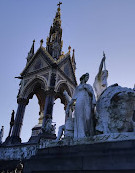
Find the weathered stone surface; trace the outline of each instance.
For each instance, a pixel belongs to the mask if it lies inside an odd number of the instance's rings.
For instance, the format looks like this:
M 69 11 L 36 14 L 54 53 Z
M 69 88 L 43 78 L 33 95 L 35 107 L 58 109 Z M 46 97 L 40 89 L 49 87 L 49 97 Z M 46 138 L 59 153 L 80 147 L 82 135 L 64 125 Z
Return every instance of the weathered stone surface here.
M 49 148 L 58 147 L 82 145 L 86 145 L 86 146 L 90 144 L 103 143 L 111 142 L 126 141 L 132 140 L 133 142 L 135 139 L 135 132 L 126 132 L 124 133 L 114 133 L 103 135 L 105 134 L 100 135 L 96 135 L 92 137 L 83 138 L 79 138 L 75 140 L 71 138 L 65 138 L 59 141 L 56 141 L 54 137 L 54 139 L 49 139 L 41 138 L 39 144 L 22 144 L 14 146 L 1 146 L 0 149 L 0 160 L 10 160 L 29 159 L 29 158 L 37 153 L 38 149 L 42 149 Z
M 73 138 L 74 134 L 74 119 L 72 117 L 68 117 L 70 118 L 67 118 L 65 125 L 65 130 L 64 137 L 66 138 L 70 137 Z
M 134 131 L 134 124 L 132 118 L 133 118 L 133 114 L 135 107 L 135 91 L 129 88 L 124 88 L 116 84 L 107 88 L 102 94 L 99 98 L 97 102 L 96 111 L 97 111 L 96 118 L 96 132 L 100 134 L 103 133 L 105 134 L 110 133 L 129 132 Z
M 37 147 L 37 145 L 31 145 L 33 144 L 29 145 L 25 144 L 23 145 L 14 146 L 2 147 L 0 149 L 0 160 L 15 160 L 24 159 L 28 159 L 33 155 L 35 155 Z
M 41 139 L 40 144 L 32 145 L 25 144 L 21 144 L 17 146 L 4 147 L 4 146 L 0 147 L 0 172 L 4 168 L 15 168 L 15 167 L 20 159 L 23 161 L 24 168 L 23 173 L 39 172 L 45 172 L 54 171 L 58 173 L 60 171 L 69 171 L 70 173 L 74 170 L 75 171 L 89 171 L 87 172 L 106 170 L 107 173 L 113 170 L 115 172 L 124 170 L 128 172 L 128 173 L 133 170 L 135 171 L 135 166 L 134 162 L 135 156 L 135 132 L 126 132 L 124 133 L 113 133 L 104 135 L 104 134 L 100 135 L 96 135 L 92 137 L 82 138 L 76 140 L 70 139 L 66 139 L 58 141 L 54 140 Z M 11 164 L 13 161 L 13 165 Z
M 135 172 L 135 166 L 134 162 L 135 156 L 135 141 L 126 141 L 122 142 L 112 142 L 92 144 L 85 145 L 85 144 L 81 145 L 57 147 L 53 147 L 44 149 L 39 149 L 36 155 L 32 157 L 24 163 L 24 171 L 25 173 L 36 172 L 48 172 L 57 172 L 57 173 L 61 172 L 65 173 L 66 172 L 73 173 L 71 172 L 76 172 L 78 173 L 79 171 L 84 173 L 87 172 L 98 172 L 102 171 L 108 173 L 112 172 L 119 173 L 124 171 L 124 173 L 129 173 L 133 171 L 134 170 Z

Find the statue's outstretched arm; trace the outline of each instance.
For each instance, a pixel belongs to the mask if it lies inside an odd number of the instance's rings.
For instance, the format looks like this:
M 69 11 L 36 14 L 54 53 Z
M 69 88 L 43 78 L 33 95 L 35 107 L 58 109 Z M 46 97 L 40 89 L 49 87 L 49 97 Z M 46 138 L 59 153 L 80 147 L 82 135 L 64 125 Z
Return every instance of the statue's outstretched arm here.
M 103 67 L 104 59 L 102 58 L 99 68 L 98 75 L 100 75 L 102 71 Z

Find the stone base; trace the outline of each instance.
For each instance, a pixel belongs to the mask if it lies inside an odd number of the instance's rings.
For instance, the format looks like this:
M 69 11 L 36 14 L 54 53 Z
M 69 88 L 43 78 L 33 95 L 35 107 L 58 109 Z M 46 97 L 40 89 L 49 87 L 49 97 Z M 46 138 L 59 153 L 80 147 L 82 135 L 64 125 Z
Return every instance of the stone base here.
M 117 134 L 113 134 L 99 135 L 87 138 L 75 139 L 64 139 L 59 141 L 52 139 L 57 137 L 52 134 L 43 134 L 45 133 L 39 135 L 39 143 L 34 144 L 28 143 L 17 145 L 0 146 L 0 168 L 5 167 L 7 170 L 8 163 L 21 159 L 24 165 L 23 173 L 46 173 L 44 172 L 51 173 L 76 173 L 78 172 L 83 173 L 87 172 L 94 173 L 99 173 L 103 172 L 108 173 L 130 173 L 135 172 L 135 132 L 128 132 L 130 133 Z
M 41 130 L 42 124 L 39 124 L 35 126 L 32 128 L 32 134 L 28 142 L 29 143 L 38 143 L 39 142 Z
M 56 139 L 56 135 L 55 134 L 51 134 L 44 132 L 42 133 L 41 127 L 42 129 L 42 124 L 39 124 L 37 125 L 33 128 L 32 129 L 32 134 L 28 142 L 29 143 L 38 143 L 41 138 L 46 140 L 47 139 Z
M 34 136 L 38 136 L 41 132 L 42 124 L 39 124 L 35 126 L 32 128 L 32 136 L 31 134 L 32 138 Z
M 51 140 L 49 139 L 54 140 L 56 139 L 56 134 L 40 133 L 38 136 L 31 136 L 28 142 L 29 143 L 39 143 L 40 140 Z
M 52 139 L 52 140 L 56 139 L 56 134 L 43 133 L 41 133 L 40 135 L 39 133 L 40 139 L 46 139 L 44 140 L 48 139 Z
M 38 143 L 40 139 L 40 136 L 31 136 L 28 142 L 29 143 Z
M 9 136 L 9 138 L 8 136 L 3 144 L 4 145 L 8 145 L 21 144 L 21 138 L 17 136 Z
M 30 159 L 25 162 L 24 163 L 24 173 L 79 173 L 131 173 L 135 172 L 135 141 L 131 140 L 133 141 L 123 141 L 115 142 L 97 143 L 93 144 L 70 146 L 61 146 L 53 147 L 49 148 L 39 149 L 36 155 L 31 157 Z

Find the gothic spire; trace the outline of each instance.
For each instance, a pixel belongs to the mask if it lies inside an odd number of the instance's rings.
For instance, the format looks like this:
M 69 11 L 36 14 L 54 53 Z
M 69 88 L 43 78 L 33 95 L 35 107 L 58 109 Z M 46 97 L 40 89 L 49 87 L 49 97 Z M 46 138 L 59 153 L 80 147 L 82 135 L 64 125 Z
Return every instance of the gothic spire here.
M 60 3 L 56 5 L 58 6 L 57 11 L 55 17 L 53 21 L 53 25 L 50 28 L 50 30 L 49 37 L 47 37 L 46 48 L 49 53 L 55 60 L 59 59 L 60 55 L 61 55 L 62 45 L 63 44 L 62 39 L 62 35 L 61 20 L 60 5 L 63 3 L 59 2 Z
M 34 46 L 35 40 L 33 40 L 33 43 L 27 57 L 27 63 L 29 61 L 34 54 Z
M 74 54 L 75 50 L 73 48 L 73 52 L 72 59 L 71 60 L 74 72 L 75 72 L 76 68 L 75 56 L 75 52 Z

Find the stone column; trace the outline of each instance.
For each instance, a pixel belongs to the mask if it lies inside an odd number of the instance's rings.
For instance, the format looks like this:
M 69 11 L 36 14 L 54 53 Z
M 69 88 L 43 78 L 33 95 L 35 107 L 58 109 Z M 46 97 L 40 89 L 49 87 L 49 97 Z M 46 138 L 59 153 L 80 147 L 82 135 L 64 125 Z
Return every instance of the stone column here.
M 23 119 L 25 111 L 26 105 L 28 104 L 28 100 L 26 99 L 19 99 L 17 100 L 18 104 L 18 107 L 16 115 L 15 122 L 13 128 L 12 134 L 11 136 L 11 140 L 12 142 L 10 143 L 16 143 L 21 142 L 20 134 L 23 121 Z
M 46 119 L 47 115 L 51 115 L 51 117 L 53 112 L 53 108 L 55 97 L 54 98 L 55 95 L 54 91 L 56 80 L 56 69 L 55 69 L 57 65 L 55 64 L 54 63 L 54 68 L 51 70 L 53 71 L 50 78 L 50 88 L 49 92 L 48 92 L 45 100 L 44 115 L 42 126 L 43 129 L 45 126 Z
M 53 116 L 52 115 L 53 111 L 54 100 L 54 96 L 52 95 L 47 95 L 45 101 L 44 114 L 43 123 L 42 124 L 42 128 L 44 128 L 46 120 L 46 116 L 49 115 Z

